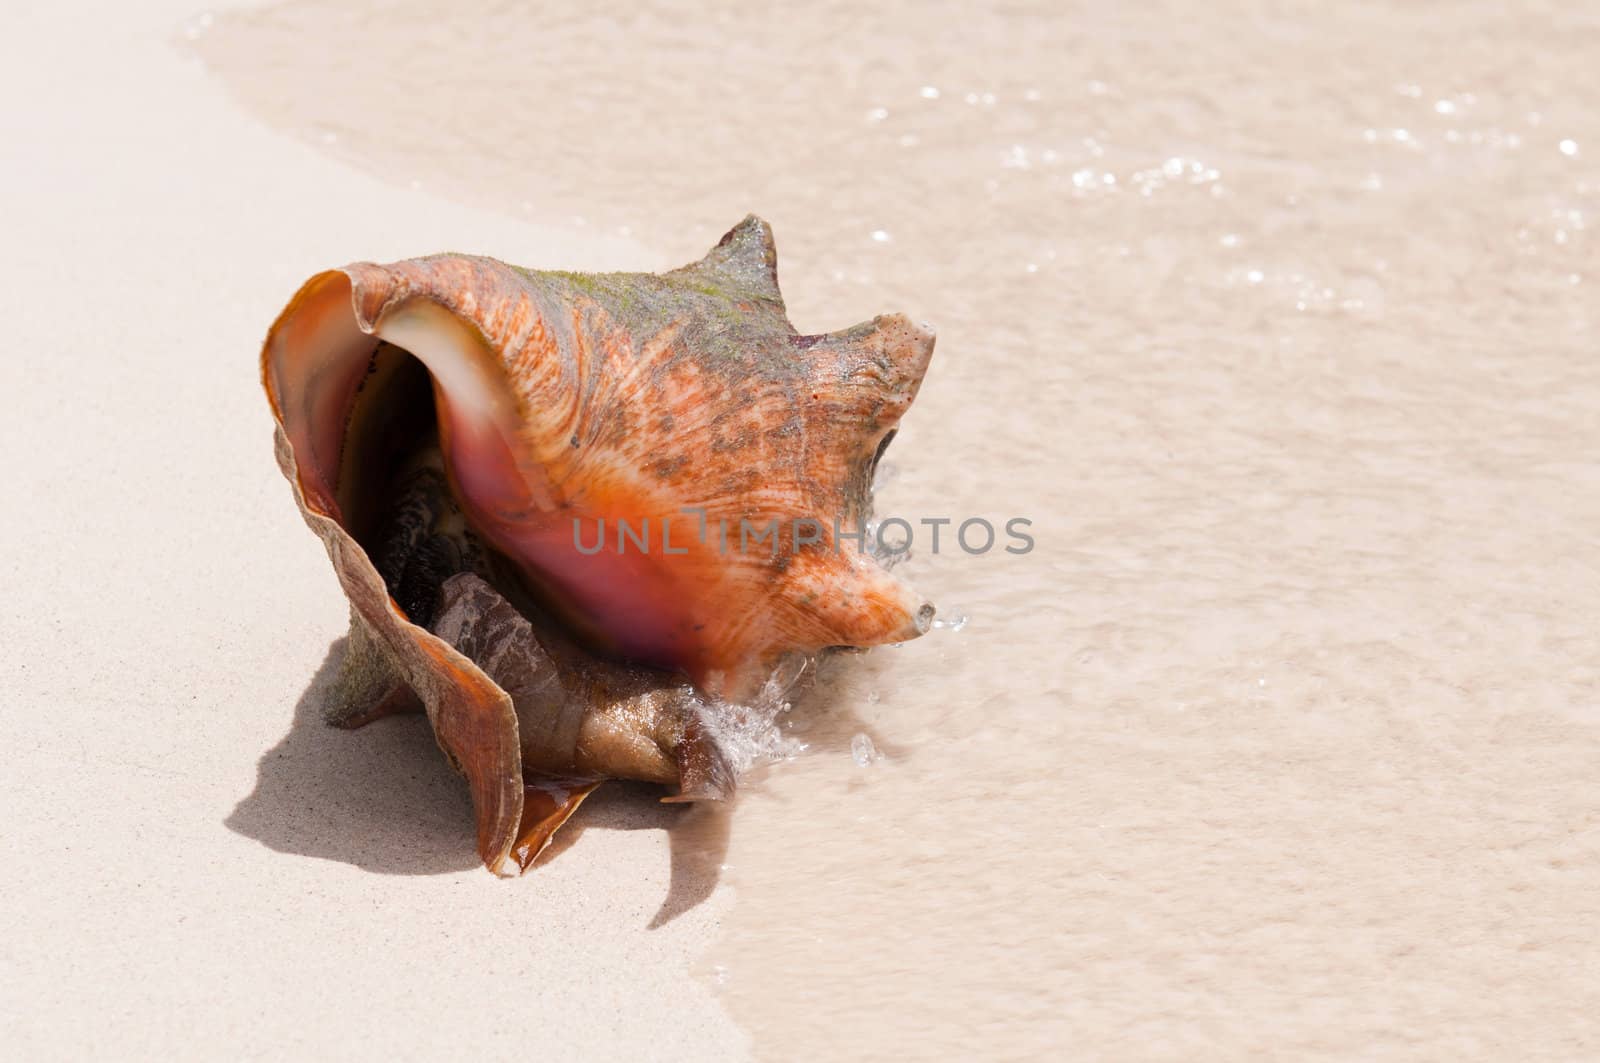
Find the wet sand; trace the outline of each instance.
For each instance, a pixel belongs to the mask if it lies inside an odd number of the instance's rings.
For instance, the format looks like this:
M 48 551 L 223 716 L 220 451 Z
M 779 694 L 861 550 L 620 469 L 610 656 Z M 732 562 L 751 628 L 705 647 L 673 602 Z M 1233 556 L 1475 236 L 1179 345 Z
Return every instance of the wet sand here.
M 1311 4 L 1013 6 L 1000 15 L 939 5 L 813 6 L 776 21 L 735 8 L 661 4 L 627 17 L 438 4 L 284 4 L 189 25 L 215 80 L 172 66 L 170 134 L 212 169 L 185 178 L 216 218 L 251 203 L 253 251 L 211 324 L 218 350 L 185 379 L 226 442 L 212 468 L 236 470 L 248 507 L 196 575 L 182 521 L 123 488 L 190 597 L 156 645 L 194 665 L 211 699 L 245 700 L 226 741 L 191 729 L 156 732 L 149 754 L 201 777 L 221 812 L 164 831 L 162 885 L 194 880 L 170 859 L 192 843 L 318 897 L 316 912 L 401 904 L 387 933 L 469 936 L 524 904 L 540 910 L 539 933 L 593 962 L 536 1005 L 511 1001 L 550 977 L 548 955 L 515 961 L 496 1000 L 558 1043 L 548 1018 L 611 977 L 638 979 L 605 995 L 637 1028 L 658 1025 L 635 1008 L 689 1009 L 660 1031 L 702 1055 L 1033 1058 L 1050 1049 L 1088 1057 L 1576 1058 L 1596 1044 L 1600 720 L 1596 320 L 1600 22 L 1571 6 Z M 749 209 L 773 222 L 792 319 L 816 332 L 896 309 L 938 324 L 940 343 L 927 384 L 891 450 L 879 510 L 909 518 L 1031 518 L 1035 551 L 973 557 L 919 540 L 906 570 L 952 623 L 917 642 L 840 663 L 790 720 L 806 754 L 758 773 L 727 820 L 677 830 L 682 892 L 657 931 L 670 825 L 628 791 L 574 822 L 645 829 L 591 830 L 511 890 L 448 865 L 465 801 L 416 735 L 331 736 L 297 727 L 282 742 L 324 795 L 280 810 L 334 832 L 379 820 L 353 871 L 254 830 L 276 852 L 212 838 L 239 780 L 272 743 L 343 619 L 326 563 L 295 520 L 260 433 L 220 431 L 257 415 L 257 399 L 235 363 L 299 277 L 322 264 L 453 247 L 537 265 L 654 268 L 690 260 Z M 139 704 L 170 709 L 174 686 L 147 663 L 149 640 L 122 635 L 123 653 L 85 679 L 65 664 L 12 681 L 109 707 L 115 666 L 139 651 Z M 36 556 L 98 560 L 128 590 L 151 570 L 84 532 L 44 549 L 42 520 L 12 534 Z M 66 463 L 45 488 L 58 517 L 119 496 Z M 309 920 L 269 887 L 247 895 L 306 953 Z M 410 823 L 420 824 L 436 877 L 387 876 Z M 253 571 L 245 606 L 209 595 L 247 543 Z M 195 430 L 149 423 L 120 453 L 154 453 Z M 274 160 L 266 173 L 200 149 L 207 135 Z M 413 964 L 451 954 L 461 987 L 482 975 L 433 935 Z M 291 204 L 322 189 L 316 231 L 286 221 Z M 337 915 L 321 914 L 318 940 L 370 942 Z M 219 81 L 240 107 L 287 134 L 277 141 L 213 98 Z M 395 792 L 381 783 L 397 758 L 426 780 Z M 376 778 L 320 775 L 334 749 Z M 121 439 L 127 396 L 91 422 Z M 9 364 L 31 393 L 53 395 L 58 383 Z M 34 646 L 38 604 L 10 622 Z M 34 575 L 26 586 L 66 620 L 59 598 Z M 170 186 L 142 195 L 188 218 Z M 196 478 L 179 500 L 198 508 L 212 493 Z M 438 903 L 465 914 L 429 921 L 413 907 Z M 126 830 L 149 822 L 150 810 L 118 807 Z M 38 724 L 38 744 L 60 750 L 59 725 Z M 237 242 L 211 231 L 191 259 Z M 73 262 L 39 231 L 59 277 Z M 858 765 L 858 734 L 885 755 Z M 318 998 L 279 987 L 291 1011 Z

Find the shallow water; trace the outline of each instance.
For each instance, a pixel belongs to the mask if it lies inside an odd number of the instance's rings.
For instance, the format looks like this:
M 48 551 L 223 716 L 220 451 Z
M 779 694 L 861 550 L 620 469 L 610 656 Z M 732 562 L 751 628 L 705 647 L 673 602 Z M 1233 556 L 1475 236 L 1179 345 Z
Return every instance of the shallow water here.
M 1037 546 L 1029 555 L 932 553 L 922 532 L 905 570 L 957 626 L 835 667 L 793 723 L 810 752 L 757 778 L 737 807 L 725 876 L 739 900 L 705 967 L 764 1054 L 1021 1057 L 1050 1045 L 1107 1058 L 1224 1053 L 1571 1056 L 1596 1039 L 1600 845 L 1600 641 L 1591 618 L 1600 588 L 1600 366 L 1595 362 L 1600 194 L 1600 17 L 1575 5 L 1176 4 L 818 6 L 771 18 L 734 5 L 653 4 L 640 12 L 521 11 L 515 4 L 344 4 L 313 0 L 194 24 L 196 44 L 236 95 L 269 121 L 376 173 L 533 218 L 639 239 L 665 266 L 692 259 L 749 209 L 774 223 L 791 316 L 803 331 L 830 330 L 890 309 L 936 322 L 940 344 L 925 388 L 893 448 L 879 510 L 907 517 L 1030 517 Z

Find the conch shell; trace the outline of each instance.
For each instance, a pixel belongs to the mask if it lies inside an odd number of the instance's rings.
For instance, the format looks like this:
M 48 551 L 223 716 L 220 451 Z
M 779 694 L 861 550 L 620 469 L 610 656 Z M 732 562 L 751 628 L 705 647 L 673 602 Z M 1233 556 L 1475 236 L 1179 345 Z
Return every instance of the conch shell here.
M 926 631 L 934 610 L 860 547 L 874 465 L 916 393 L 935 345 L 932 331 L 894 314 L 830 335 L 800 336 L 785 317 L 770 227 L 749 216 L 697 263 L 659 275 L 538 272 L 468 255 L 440 255 L 382 266 L 362 262 L 311 277 L 273 324 L 262 351 L 262 379 L 277 423 L 276 454 L 306 521 L 324 542 L 351 607 L 351 634 L 329 713 L 332 723 L 354 727 L 391 712 L 425 708 L 442 750 L 469 782 L 483 863 L 501 875 L 525 869 L 586 794 L 605 778 L 641 779 L 677 788 L 672 800 L 718 799 L 731 792 L 734 771 L 717 740 L 718 713 L 756 691 L 781 666 L 831 648 L 900 642 Z

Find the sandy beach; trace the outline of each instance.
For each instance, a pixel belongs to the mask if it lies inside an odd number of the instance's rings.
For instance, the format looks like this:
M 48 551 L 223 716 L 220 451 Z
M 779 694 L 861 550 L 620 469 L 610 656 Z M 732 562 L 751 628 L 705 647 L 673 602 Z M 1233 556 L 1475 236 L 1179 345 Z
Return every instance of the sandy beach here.
M 197 9 L 163 1 L 137 11 L 21 12 L 2 43 L 12 348 L 0 362 L 0 436 L 21 489 L 5 520 L 2 690 L 14 757 L 0 787 L 6 817 L 0 1039 L 19 1058 L 419 1058 L 520 1053 L 677 1059 L 1590 1058 L 1600 1043 L 1599 713 L 1600 374 L 1595 373 L 1600 22 L 1572 6 L 1223 4 L 1198 17 L 1188 5 L 806 5 L 773 16 L 737 5 L 658 3 L 631 12 L 319 0 Z M 926 638 L 835 662 L 783 722 L 796 756 L 752 771 L 731 810 L 667 808 L 643 785 L 603 788 L 527 876 L 501 882 L 477 864 L 467 795 L 418 717 L 340 733 L 319 722 L 346 628 L 346 602 L 275 465 L 255 364 L 265 327 L 304 278 L 331 265 L 459 249 L 541 268 L 659 270 L 693 260 L 749 210 L 773 223 L 790 317 L 811 332 L 901 310 L 940 329 L 932 371 L 888 456 L 877 507 L 919 529 L 906 572 L 942 609 Z M 1022 556 L 932 548 L 924 518 L 1028 519 L 1036 547 Z
M 179 45 L 193 8 L 168 4 L 67 15 L 21 14 L 5 48 L 8 229 L 11 235 L 13 346 L 4 361 L 4 449 L 22 469 L 21 498 L 1 526 L 7 560 L 3 686 L 14 766 L 5 774 L 4 911 L 12 929 L 0 954 L 0 1040 L 11 1058 L 415 1058 L 452 1054 L 739 1058 L 749 1043 L 688 969 L 727 909 L 720 896 L 649 929 L 675 887 L 665 821 L 623 817 L 599 794 L 583 829 L 584 860 L 552 861 L 535 890 L 507 889 L 481 869 L 472 848 L 468 799 L 419 718 L 352 735 L 322 726 L 314 692 L 345 631 L 345 605 L 275 466 L 255 365 L 264 328 L 304 275 L 357 254 L 393 259 L 451 245 L 596 268 L 632 266 L 649 255 L 622 239 L 578 239 L 381 184 L 248 121 Z

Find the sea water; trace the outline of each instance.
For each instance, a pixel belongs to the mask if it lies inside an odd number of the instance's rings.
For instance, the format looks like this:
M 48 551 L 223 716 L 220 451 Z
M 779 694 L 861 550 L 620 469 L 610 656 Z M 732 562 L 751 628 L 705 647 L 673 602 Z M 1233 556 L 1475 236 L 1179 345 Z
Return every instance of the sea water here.
M 215 19 L 195 41 L 236 95 L 274 124 L 378 174 L 545 222 L 632 237 L 659 256 L 641 269 L 692 261 L 749 210 L 773 223 L 792 320 L 813 333 L 899 310 L 939 327 L 933 368 L 890 453 L 898 474 L 879 491 L 879 511 L 918 518 L 1029 518 L 1036 547 L 1024 555 L 916 549 L 898 571 L 961 616 L 914 642 L 837 662 L 789 713 L 805 751 L 751 778 L 734 816 L 726 874 L 738 901 L 704 968 L 764 1054 L 1022 1058 L 1053 1048 L 1101 1058 L 1192 1058 L 1195 1053 L 1572 1055 L 1596 1036 L 1600 900 L 1600 373 L 1595 326 L 1600 269 L 1600 24 L 1586 4 L 1241 2 L 784 5 L 653 3 L 635 8 L 305 0 Z

